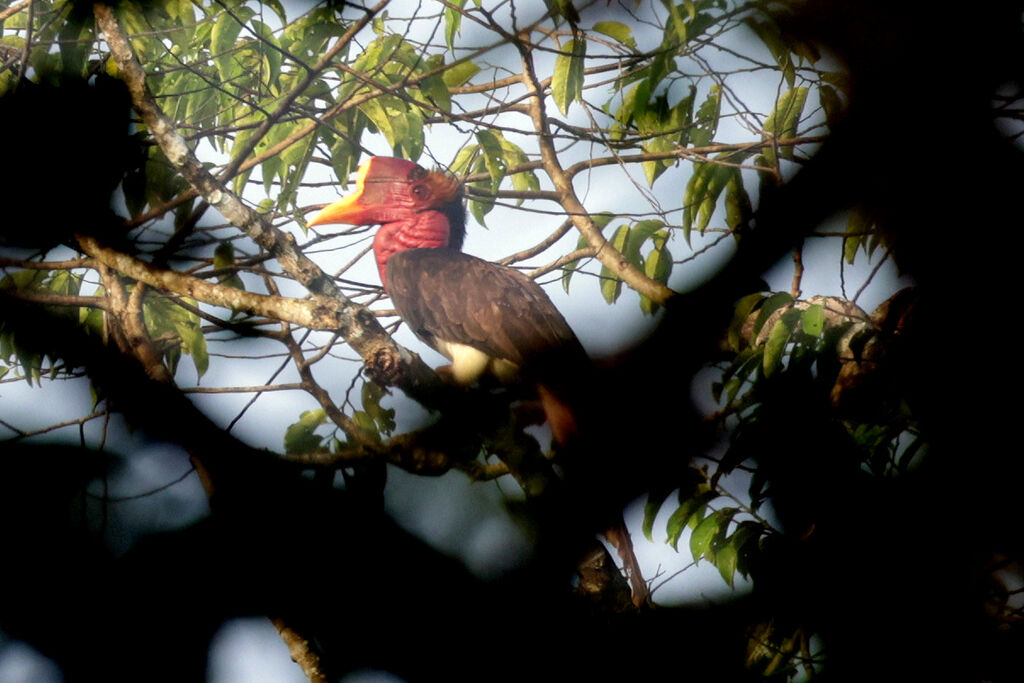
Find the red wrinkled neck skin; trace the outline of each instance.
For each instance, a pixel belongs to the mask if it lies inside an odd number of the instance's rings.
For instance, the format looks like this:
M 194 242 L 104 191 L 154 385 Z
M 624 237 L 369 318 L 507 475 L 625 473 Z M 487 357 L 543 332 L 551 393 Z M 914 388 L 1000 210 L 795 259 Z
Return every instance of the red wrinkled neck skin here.
M 412 219 L 382 224 L 378 231 L 373 242 L 374 254 L 382 284 L 387 289 L 386 269 L 387 263 L 392 255 L 403 250 L 419 248 L 443 248 L 449 246 L 450 228 L 447 217 L 438 211 L 431 210 L 418 213 Z

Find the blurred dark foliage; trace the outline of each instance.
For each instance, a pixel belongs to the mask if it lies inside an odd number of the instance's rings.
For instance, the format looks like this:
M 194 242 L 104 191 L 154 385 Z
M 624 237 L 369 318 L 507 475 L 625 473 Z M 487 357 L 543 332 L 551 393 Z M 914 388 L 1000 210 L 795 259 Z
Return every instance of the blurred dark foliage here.
M 218 485 L 210 518 L 182 531 L 152 536 L 116 559 L 73 521 L 83 487 L 106 463 L 75 448 L 5 445 L 0 455 L 3 544 L 0 629 L 31 644 L 61 665 L 70 680 L 202 680 L 209 637 L 224 619 L 243 614 L 277 615 L 315 637 L 333 677 L 369 665 L 415 680 L 635 680 L 664 674 L 743 681 L 747 628 L 769 617 L 818 632 L 828 653 L 823 680 L 1020 680 L 1021 629 L 994 622 L 984 608 L 991 564 L 996 556 L 1024 560 L 1019 493 L 1023 474 L 1016 428 L 1020 413 L 1009 345 L 1020 245 L 1022 154 L 993 127 L 991 95 L 997 86 L 1024 84 L 1020 5 L 1001 2 L 969 8 L 970 25 L 950 44 L 949 16 L 930 3 L 871 2 L 819 2 L 786 19 L 785 29 L 830 48 L 849 68 L 853 86 L 849 112 L 817 155 L 789 182 L 766 197 L 737 255 L 710 283 L 674 302 L 662 328 L 606 376 L 607 391 L 637 398 L 652 390 L 649 380 L 685 388 L 699 365 L 712 356 L 734 299 L 755 289 L 761 274 L 823 220 L 848 206 L 863 206 L 885 227 L 900 266 L 919 283 L 917 309 L 902 338 L 891 381 L 905 397 L 933 448 L 919 470 L 893 481 L 865 477 L 826 408 L 828 398 L 786 381 L 777 383 L 762 427 L 759 463 L 772 482 L 772 502 L 786 530 L 761 557 L 752 594 L 724 605 L 597 616 L 574 602 L 566 589 L 583 547 L 619 505 L 682 474 L 702 439 L 684 390 L 670 430 L 604 431 L 573 464 L 565 496 L 535 513 L 544 536 L 534 563 L 497 582 L 484 582 L 397 528 L 379 509 L 299 476 L 296 469 L 232 440 L 175 391 L 146 379 L 140 368 L 66 322 L 8 298 L 0 298 L 4 323 L 25 344 L 84 368 L 136 428 L 199 453 Z M 37 96 L 22 90 L 3 104 L 5 214 L 2 244 L 38 247 L 110 224 L 107 197 L 119 169 L 97 173 L 95 165 L 126 143 L 127 131 L 93 112 L 123 110 L 123 94 L 77 83 Z M 627 400 L 618 424 L 651 425 L 643 400 Z M 54 216 L 46 240 L 25 239 L 44 216 Z M 45 116 L 23 113 L 43 101 Z M 195 425 L 187 436 L 173 425 Z
M 123 83 L 100 72 L 87 80 L 75 76 L 49 75 L 38 83 L 23 78 L 13 91 L 0 98 L 0 130 L 3 152 L 0 162 L 0 187 L 5 198 L 0 237 L 0 246 L 45 250 L 70 241 L 76 232 L 85 232 L 121 248 L 128 243 L 121 238 L 120 221 L 110 208 L 111 195 L 131 166 L 139 164 L 143 158 L 136 138 L 129 136 L 130 96 Z

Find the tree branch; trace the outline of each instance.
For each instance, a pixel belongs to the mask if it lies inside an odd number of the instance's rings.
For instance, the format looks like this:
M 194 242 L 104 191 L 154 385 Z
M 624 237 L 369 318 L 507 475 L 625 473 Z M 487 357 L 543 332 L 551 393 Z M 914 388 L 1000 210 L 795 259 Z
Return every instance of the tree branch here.
M 531 118 L 538 135 L 538 143 L 544 168 L 559 195 L 559 202 L 570 217 L 576 227 L 596 251 L 595 257 L 612 272 L 633 289 L 656 303 L 663 304 L 675 295 L 675 291 L 648 277 L 629 261 L 607 241 L 579 199 L 572 184 L 572 177 L 563 168 L 553 144 L 546 116 L 542 90 L 534 70 L 532 58 L 526 47 L 517 41 L 523 64 L 522 78 L 525 86 L 532 96 L 530 102 Z

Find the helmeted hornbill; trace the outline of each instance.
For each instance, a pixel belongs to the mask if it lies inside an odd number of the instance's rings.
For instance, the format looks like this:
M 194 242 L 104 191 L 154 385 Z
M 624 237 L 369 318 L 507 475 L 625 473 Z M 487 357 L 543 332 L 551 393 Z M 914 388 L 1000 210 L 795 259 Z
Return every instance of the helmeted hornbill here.
M 564 446 L 576 437 L 578 428 L 576 411 L 591 368 L 589 358 L 571 328 L 540 286 L 520 272 L 461 252 L 465 234 L 465 213 L 460 182 L 440 171 L 428 171 L 413 162 L 397 158 L 373 157 L 358 170 L 355 191 L 325 208 L 307 225 L 342 223 L 380 226 L 372 245 L 382 284 L 402 319 L 419 338 L 451 360 L 451 373 L 459 383 L 468 384 L 489 372 L 505 382 L 513 378 L 535 386 L 555 441 Z M 646 600 L 646 592 L 625 527 L 619 523 L 605 534 L 630 566 L 634 586 L 634 601 Z
M 588 371 L 589 358 L 568 324 L 538 284 L 518 271 L 460 252 L 465 236 L 465 214 L 460 183 L 440 171 L 427 171 L 413 162 L 397 158 L 373 157 L 359 168 L 354 193 L 324 208 L 309 224 L 342 223 L 380 226 L 372 245 L 382 283 L 402 319 L 419 338 L 451 360 L 451 373 L 460 384 L 470 384 L 487 372 L 506 382 L 515 378 L 535 385 L 555 440 L 563 445 L 576 431 L 572 395 L 578 389 L 571 384 Z

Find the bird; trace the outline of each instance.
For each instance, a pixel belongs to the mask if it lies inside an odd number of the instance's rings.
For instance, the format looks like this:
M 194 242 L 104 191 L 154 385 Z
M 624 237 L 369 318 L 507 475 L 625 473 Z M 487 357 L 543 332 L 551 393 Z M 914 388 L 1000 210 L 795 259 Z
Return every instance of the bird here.
M 381 283 L 402 320 L 418 338 L 451 361 L 446 373 L 459 385 L 471 385 L 489 375 L 506 384 L 521 384 L 534 388 L 552 434 L 553 444 L 567 450 L 579 437 L 594 366 L 574 331 L 538 283 L 517 270 L 462 252 L 467 229 L 461 182 L 440 170 L 428 170 L 409 160 L 375 155 L 358 168 L 353 192 L 323 208 L 307 225 L 311 227 L 327 224 L 380 225 L 373 240 L 373 252 Z M 646 601 L 647 592 L 625 526 L 620 522 L 604 534 L 629 566 L 635 601 Z
M 470 385 L 489 375 L 506 384 L 522 382 L 534 387 L 556 443 L 565 445 L 578 432 L 574 394 L 579 391 L 575 384 L 588 373 L 589 356 L 563 316 L 538 284 L 517 270 L 461 252 L 466 232 L 461 182 L 439 170 L 428 170 L 406 159 L 373 156 L 358 169 L 354 192 L 322 209 L 307 225 L 316 226 L 331 223 L 379 226 L 372 245 L 380 280 L 400 317 L 418 338 L 452 361 L 446 372 L 460 385 Z

